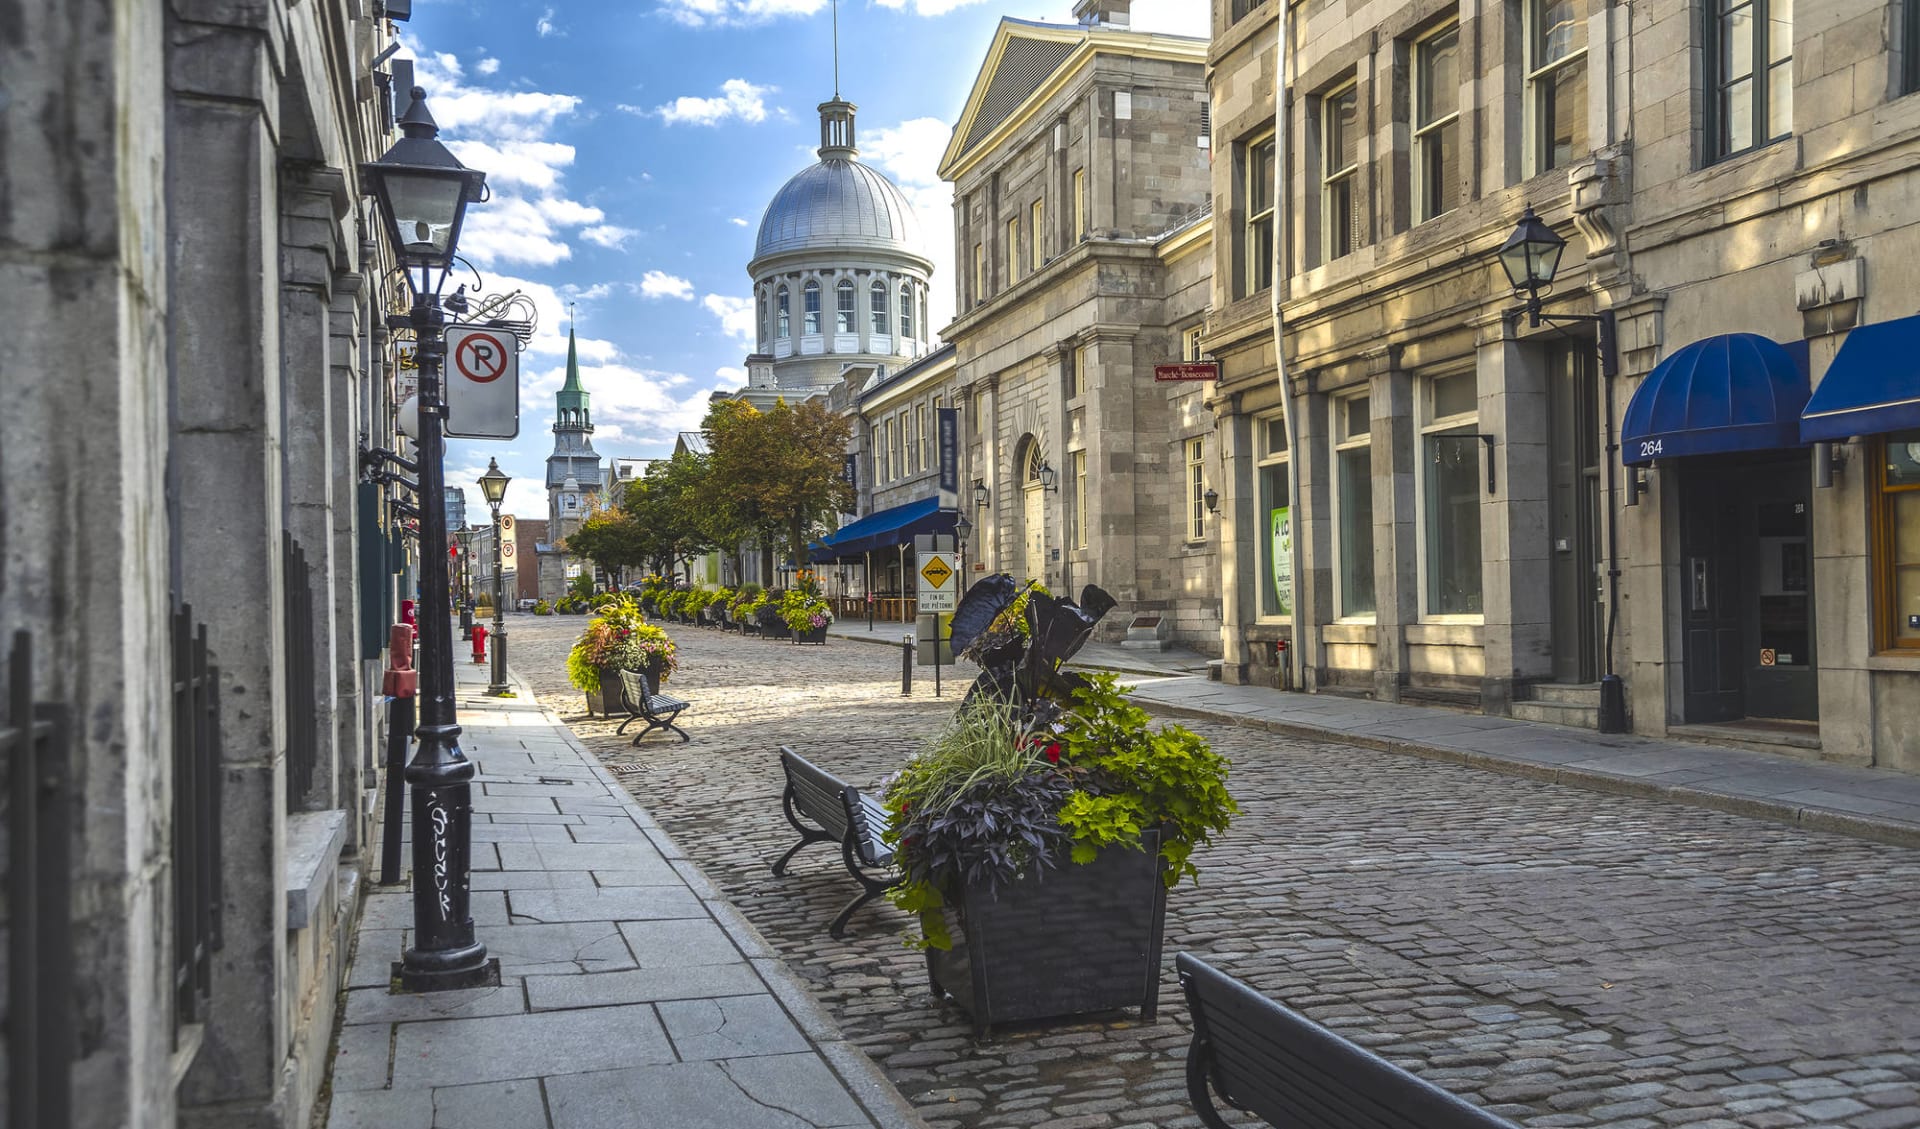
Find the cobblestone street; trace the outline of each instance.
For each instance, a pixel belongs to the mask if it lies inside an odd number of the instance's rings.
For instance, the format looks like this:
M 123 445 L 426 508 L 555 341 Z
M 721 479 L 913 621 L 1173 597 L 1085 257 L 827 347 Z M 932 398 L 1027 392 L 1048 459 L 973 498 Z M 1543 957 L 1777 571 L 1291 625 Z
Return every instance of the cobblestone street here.
M 1170 892 L 1165 954 L 1193 950 L 1265 992 L 1416 1072 L 1527 1126 L 1843 1126 L 1878 1129 L 1920 1125 L 1920 899 L 1920 851 L 1393 755 L 1198 722 L 1192 726 L 1235 762 L 1231 787 L 1243 810 L 1231 832 L 1197 858 L 1202 881 Z M 859 785 L 886 775 L 957 703 L 971 665 L 955 670 L 940 701 L 920 669 L 912 699 L 899 696 L 899 650 L 842 640 L 810 648 L 672 626 L 682 663 L 667 692 L 690 699 L 688 745 L 656 734 L 635 750 L 566 685 L 564 656 L 585 618 L 519 616 L 510 623 L 513 667 L 607 764 L 638 764 L 624 782 L 937 1128 L 1197 1126 L 1184 1094 L 1185 1009 L 1170 971 L 1163 978 L 1160 1019 L 1010 1028 L 977 1045 L 960 1011 L 931 1001 L 921 955 L 901 945 L 905 917 L 882 901 L 859 912 L 843 942 L 828 938 L 825 924 L 856 890 L 831 848 L 811 847 L 780 880 L 768 866 L 794 839 L 780 812 L 776 745 L 786 744 Z

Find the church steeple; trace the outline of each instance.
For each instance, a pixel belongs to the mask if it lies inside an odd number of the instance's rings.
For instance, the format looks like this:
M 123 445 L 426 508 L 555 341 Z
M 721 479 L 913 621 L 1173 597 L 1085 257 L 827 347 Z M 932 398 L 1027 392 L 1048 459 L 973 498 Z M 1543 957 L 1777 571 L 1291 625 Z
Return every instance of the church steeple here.
M 554 429 L 556 433 L 566 430 L 591 434 L 594 429 L 590 417 L 590 397 L 581 382 L 577 357 L 577 346 L 574 330 L 570 327 L 565 383 L 556 395 L 557 415 Z

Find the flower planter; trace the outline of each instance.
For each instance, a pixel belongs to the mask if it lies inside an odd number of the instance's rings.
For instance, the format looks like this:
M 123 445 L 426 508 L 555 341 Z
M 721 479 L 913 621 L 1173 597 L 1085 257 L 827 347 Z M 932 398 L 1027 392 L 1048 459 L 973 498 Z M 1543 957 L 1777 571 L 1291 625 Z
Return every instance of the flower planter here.
M 627 702 L 617 667 L 600 667 L 600 689 L 586 692 L 587 708 L 590 715 L 596 714 L 607 717 L 627 713 Z
M 984 888 L 967 887 L 945 913 L 955 946 L 950 950 L 927 949 L 928 974 L 936 997 L 944 993 L 971 1016 L 977 1037 L 988 1037 L 994 1024 L 1074 1015 L 1138 1006 L 1142 1023 L 1154 1022 L 1157 1010 L 1166 893 L 1159 854 L 1159 831 L 1143 832 L 1143 851 L 1107 849 L 1091 864 L 1077 865 L 1062 857 L 1054 866 L 988 893 Z
M 770 622 L 763 624 L 761 631 L 763 637 L 776 640 L 789 639 L 793 636 L 792 629 L 782 620 L 775 618 Z
M 816 644 L 824 644 L 826 640 L 826 626 L 811 628 L 793 633 L 793 640 L 795 644 L 811 643 Z

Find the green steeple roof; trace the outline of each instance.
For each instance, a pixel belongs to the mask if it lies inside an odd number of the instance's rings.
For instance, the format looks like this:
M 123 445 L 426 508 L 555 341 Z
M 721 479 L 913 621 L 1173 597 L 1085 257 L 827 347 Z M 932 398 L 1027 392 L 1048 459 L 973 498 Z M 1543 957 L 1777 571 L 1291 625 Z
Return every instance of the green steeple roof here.
M 573 329 L 569 329 L 569 343 L 565 381 L 557 396 L 557 404 L 561 409 L 576 408 L 584 411 L 588 408 L 589 396 L 581 383 L 577 357 L 577 346 Z

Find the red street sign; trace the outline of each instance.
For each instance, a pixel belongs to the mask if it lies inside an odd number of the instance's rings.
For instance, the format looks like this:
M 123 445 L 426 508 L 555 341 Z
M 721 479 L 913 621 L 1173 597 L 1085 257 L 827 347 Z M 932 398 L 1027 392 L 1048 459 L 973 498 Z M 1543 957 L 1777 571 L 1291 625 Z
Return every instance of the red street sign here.
M 1217 380 L 1219 376 L 1218 365 L 1214 363 L 1189 362 L 1185 363 L 1155 365 L 1155 382 L 1167 382 Z

